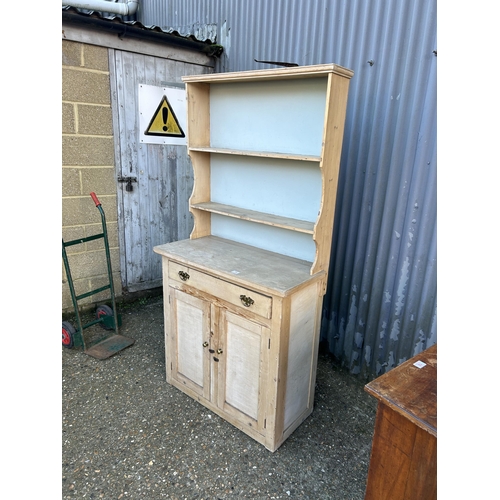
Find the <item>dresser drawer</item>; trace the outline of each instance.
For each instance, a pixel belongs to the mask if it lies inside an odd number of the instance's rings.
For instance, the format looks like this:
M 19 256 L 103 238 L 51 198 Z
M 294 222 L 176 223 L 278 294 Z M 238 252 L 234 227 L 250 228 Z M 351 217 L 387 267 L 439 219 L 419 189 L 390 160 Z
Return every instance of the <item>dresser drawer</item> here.
M 271 318 L 272 298 L 212 276 L 172 261 L 170 261 L 168 268 L 169 279 L 182 283 L 219 298 L 234 305 L 243 307 L 267 319 Z

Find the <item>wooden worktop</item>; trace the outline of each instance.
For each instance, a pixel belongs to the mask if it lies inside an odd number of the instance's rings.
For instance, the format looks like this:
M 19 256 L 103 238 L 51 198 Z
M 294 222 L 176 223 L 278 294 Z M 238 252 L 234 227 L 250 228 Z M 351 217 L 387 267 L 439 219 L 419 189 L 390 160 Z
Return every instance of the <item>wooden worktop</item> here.
M 437 344 L 436 344 L 366 385 L 365 391 L 424 430 L 437 437 Z M 424 362 L 426 366 L 417 367 Z
M 182 240 L 154 247 L 156 253 L 189 266 L 193 265 L 208 272 L 216 272 L 219 277 L 244 286 L 248 286 L 264 293 L 286 296 L 306 284 L 319 279 L 325 279 L 326 274 L 322 271 L 311 277 L 310 272 L 311 263 L 221 238 L 213 236 L 207 236 L 202 238 Z

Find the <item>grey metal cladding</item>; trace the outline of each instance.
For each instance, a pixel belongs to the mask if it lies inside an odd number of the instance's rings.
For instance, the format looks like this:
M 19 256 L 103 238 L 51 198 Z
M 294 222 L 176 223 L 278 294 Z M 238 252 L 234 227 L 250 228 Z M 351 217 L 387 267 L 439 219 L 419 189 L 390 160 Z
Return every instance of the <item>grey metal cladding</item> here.
M 341 165 L 329 280 L 322 319 L 322 338 L 336 358 L 353 373 L 358 373 L 367 378 L 374 378 L 437 342 L 436 213 L 437 181 L 436 128 L 437 0 L 386 0 L 382 2 L 323 0 L 254 1 L 250 2 L 182 0 L 161 1 L 148 0 L 141 8 L 142 23 L 175 29 L 184 34 L 213 33 L 216 26 L 216 41 L 225 47 L 214 71 L 235 71 L 276 67 L 254 61 L 277 61 L 305 65 L 333 62 L 353 70 L 355 75 L 351 80 Z

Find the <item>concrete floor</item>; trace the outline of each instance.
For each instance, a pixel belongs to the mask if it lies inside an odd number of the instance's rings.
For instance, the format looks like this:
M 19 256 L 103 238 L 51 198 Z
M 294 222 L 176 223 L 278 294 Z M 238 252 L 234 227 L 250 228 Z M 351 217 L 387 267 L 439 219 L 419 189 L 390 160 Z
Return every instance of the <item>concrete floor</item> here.
M 321 353 L 319 357 L 314 412 L 274 454 L 237 429 L 167 383 L 165 379 L 163 299 L 156 297 L 119 307 L 123 322 L 119 333 L 136 339 L 135 344 L 106 360 L 100 361 L 84 354 L 81 348 L 62 349 L 62 499 L 69 499 L 209 499 L 243 498 L 254 499 L 364 499 L 377 403 L 363 390 L 364 382 L 336 367 L 329 355 Z M 86 339 L 91 342 L 106 332 L 98 326 L 85 330 Z

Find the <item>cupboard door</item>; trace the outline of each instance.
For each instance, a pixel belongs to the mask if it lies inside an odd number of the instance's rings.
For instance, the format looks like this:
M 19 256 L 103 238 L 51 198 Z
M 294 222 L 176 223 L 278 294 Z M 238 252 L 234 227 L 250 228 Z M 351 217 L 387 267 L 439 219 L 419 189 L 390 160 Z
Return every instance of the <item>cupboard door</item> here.
M 251 427 L 262 434 L 265 427 L 265 383 L 268 367 L 270 330 L 266 327 L 221 308 L 219 325 L 220 329 L 217 349 L 219 353 L 218 358 L 218 405 L 221 410 L 235 417 L 242 423 Z
M 198 395 L 208 400 L 210 399 L 210 377 L 209 352 L 211 339 L 210 330 L 210 303 L 181 291 L 170 288 L 171 325 L 170 354 L 171 362 L 172 378 L 193 391 Z

